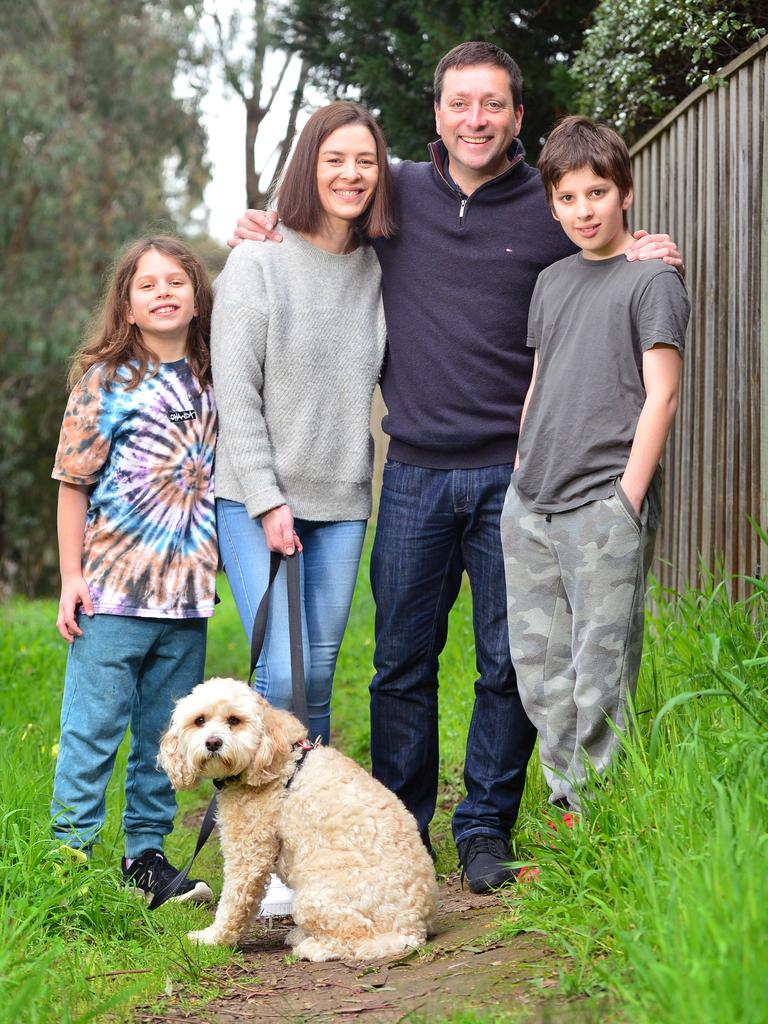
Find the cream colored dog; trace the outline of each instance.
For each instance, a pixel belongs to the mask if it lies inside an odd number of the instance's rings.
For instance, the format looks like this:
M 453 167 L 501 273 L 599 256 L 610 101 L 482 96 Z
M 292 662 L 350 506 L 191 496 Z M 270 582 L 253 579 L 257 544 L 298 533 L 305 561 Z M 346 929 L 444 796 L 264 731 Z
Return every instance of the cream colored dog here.
M 218 819 L 224 862 L 224 886 L 213 925 L 189 937 L 206 944 L 234 944 L 243 939 L 259 907 L 269 874 L 275 870 L 294 891 L 293 917 L 296 925 L 285 938 L 297 956 L 314 961 L 344 958 L 365 960 L 397 955 L 424 942 L 435 918 L 437 890 L 433 864 L 419 837 L 415 821 L 399 800 L 354 762 L 334 749 L 322 747 L 305 751 L 296 745 L 306 737 L 306 730 L 292 714 L 273 708 L 245 683 L 230 679 L 214 679 L 196 686 L 190 694 L 179 701 L 160 746 L 159 762 L 176 790 L 192 788 L 202 779 L 227 779 L 219 794 Z

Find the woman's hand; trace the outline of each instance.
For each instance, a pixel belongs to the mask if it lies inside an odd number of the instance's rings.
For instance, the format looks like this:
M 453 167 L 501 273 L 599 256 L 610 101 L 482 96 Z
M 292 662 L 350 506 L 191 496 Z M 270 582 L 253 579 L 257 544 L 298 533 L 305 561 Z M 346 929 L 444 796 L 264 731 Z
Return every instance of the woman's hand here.
M 293 555 L 295 551 L 302 552 L 302 546 L 299 538 L 294 529 L 294 521 L 291 508 L 287 505 L 280 505 L 261 516 L 261 522 L 268 549 L 286 555 Z
M 75 638 L 82 635 L 82 631 L 78 626 L 76 620 L 77 607 L 82 606 L 83 611 L 89 616 L 93 616 L 94 612 L 90 593 L 86 582 L 82 575 L 62 576 L 62 585 L 56 627 L 65 640 L 71 644 Z

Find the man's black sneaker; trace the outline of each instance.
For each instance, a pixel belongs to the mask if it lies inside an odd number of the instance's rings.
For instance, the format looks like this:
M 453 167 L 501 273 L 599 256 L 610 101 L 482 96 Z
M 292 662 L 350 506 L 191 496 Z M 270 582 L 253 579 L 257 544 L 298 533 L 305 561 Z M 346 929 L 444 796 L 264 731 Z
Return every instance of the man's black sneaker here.
M 473 835 L 460 843 L 458 848 L 460 863 L 462 867 L 461 883 L 466 878 L 471 892 L 478 894 L 491 891 L 516 878 L 516 872 L 508 866 L 511 856 L 507 842 L 500 837 L 484 834 Z
M 156 895 L 166 889 L 179 872 L 170 864 L 161 851 L 154 849 L 147 849 L 128 866 L 125 857 L 121 862 L 123 886 L 134 886 L 138 893 L 149 901 Z M 212 898 L 212 893 L 205 881 L 187 878 L 181 885 L 178 891 L 168 902 L 209 902 Z

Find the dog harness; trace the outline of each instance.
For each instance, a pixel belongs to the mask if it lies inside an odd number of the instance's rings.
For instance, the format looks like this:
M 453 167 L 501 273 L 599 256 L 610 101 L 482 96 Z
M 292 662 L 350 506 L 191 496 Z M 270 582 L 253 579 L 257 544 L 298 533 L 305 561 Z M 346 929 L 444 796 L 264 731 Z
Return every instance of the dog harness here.
M 240 775 L 217 779 L 213 779 L 212 781 L 215 788 L 220 791 L 228 784 L 234 782 L 240 782 Z
M 291 751 L 301 750 L 301 755 L 295 762 L 293 771 L 285 784 L 285 789 L 289 788 L 303 765 L 306 757 L 309 752 L 316 749 L 322 745 L 322 737 L 318 736 L 314 742 L 311 742 L 306 738 L 292 744 Z M 242 778 L 238 775 L 219 779 L 212 780 L 217 790 L 222 790 L 227 784 L 235 782 L 240 782 Z
M 292 745 L 292 751 L 301 750 L 301 754 L 295 763 L 293 772 L 285 784 L 286 789 L 290 788 L 296 776 L 303 766 L 308 753 L 317 748 L 322 744 L 322 739 L 319 735 L 314 742 L 304 739 L 297 742 Z

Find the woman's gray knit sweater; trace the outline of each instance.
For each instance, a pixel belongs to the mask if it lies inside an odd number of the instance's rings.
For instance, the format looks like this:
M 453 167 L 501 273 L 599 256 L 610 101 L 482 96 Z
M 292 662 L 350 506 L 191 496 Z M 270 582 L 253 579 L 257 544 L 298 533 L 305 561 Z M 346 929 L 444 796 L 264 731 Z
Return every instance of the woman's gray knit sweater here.
M 231 253 L 216 283 L 211 336 L 213 382 L 220 422 L 215 467 L 215 496 L 244 503 L 253 518 L 279 505 L 288 503 L 296 517 L 317 521 L 336 521 L 368 518 L 371 510 L 372 440 L 370 434 L 371 399 L 383 359 L 386 333 L 380 297 L 380 267 L 373 249 L 367 244 L 344 256 L 320 250 L 289 229 L 281 228 L 284 238 L 282 244 L 243 242 Z

